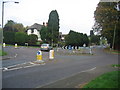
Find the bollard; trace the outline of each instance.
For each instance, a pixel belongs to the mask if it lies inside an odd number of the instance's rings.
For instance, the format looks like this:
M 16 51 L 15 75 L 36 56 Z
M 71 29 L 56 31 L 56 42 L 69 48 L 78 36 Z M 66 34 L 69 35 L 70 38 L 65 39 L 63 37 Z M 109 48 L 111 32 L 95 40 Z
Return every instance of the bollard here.
M 84 49 L 86 46 L 86 44 L 83 44 Z
M 37 53 L 37 61 L 42 61 L 42 52 L 39 50 Z
M 49 59 L 51 59 L 49 60 L 54 59 L 54 50 L 50 50 L 49 55 Z
M 89 52 L 90 50 L 90 54 L 92 54 L 92 49 L 90 47 Z
M 75 50 L 77 50 L 77 46 L 75 46 Z
M 18 47 L 16 43 L 15 45 L 15 49 Z
M 3 43 L 3 47 L 6 47 L 6 45 L 7 44 Z

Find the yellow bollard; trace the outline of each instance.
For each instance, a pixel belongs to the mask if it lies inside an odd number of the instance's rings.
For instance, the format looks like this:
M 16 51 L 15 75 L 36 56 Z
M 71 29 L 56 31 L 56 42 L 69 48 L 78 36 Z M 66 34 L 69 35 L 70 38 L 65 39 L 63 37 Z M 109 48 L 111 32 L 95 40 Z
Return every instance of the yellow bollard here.
M 42 61 L 42 53 L 43 52 L 39 51 L 37 53 L 37 59 L 38 61 Z
M 18 47 L 16 43 L 15 46 L 16 49 Z
M 6 45 L 7 44 L 3 43 L 3 47 L 6 47 Z
M 50 50 L 49 55 L 49 59 L 54 59 L 54 50 Z

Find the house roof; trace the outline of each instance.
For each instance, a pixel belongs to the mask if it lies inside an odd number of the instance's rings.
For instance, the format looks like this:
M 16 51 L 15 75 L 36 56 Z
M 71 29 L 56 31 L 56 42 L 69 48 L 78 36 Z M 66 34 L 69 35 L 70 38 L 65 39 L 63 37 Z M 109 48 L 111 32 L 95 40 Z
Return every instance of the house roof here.
M 30 29 L 34 29 L 41 30 L 43 25 L 35 23 L 36 24 L 34 24 L 27 29 L 27 30 Z

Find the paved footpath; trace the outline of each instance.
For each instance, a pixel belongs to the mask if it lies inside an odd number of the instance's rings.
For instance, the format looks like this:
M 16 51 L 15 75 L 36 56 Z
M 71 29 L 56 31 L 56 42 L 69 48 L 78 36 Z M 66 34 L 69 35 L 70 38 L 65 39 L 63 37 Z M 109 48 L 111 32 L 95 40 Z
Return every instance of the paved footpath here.
M 119 69 L 117 68 L 111 67 L 109 64 L 108 66 L 98 67 L 85 71 L 79 73 L 75 75 L 73 75 L 67 78 L 56 81 L 57 82 L 50 83 L 46 85 L 39 87 L 37 88 L 81 88 L 81 86 L 82 86 L 90 81 L 94 79 L 102 74 L 107 73 L 105 72 L 116 71 Z

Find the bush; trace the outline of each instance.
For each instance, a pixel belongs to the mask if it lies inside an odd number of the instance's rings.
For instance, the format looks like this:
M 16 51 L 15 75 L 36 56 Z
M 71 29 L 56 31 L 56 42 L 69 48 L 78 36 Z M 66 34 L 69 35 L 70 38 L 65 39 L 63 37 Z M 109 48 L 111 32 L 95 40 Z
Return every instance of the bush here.
M 38 40 L 38 39 L 37 35 L 32 34 L 28 36 L 28 41 L 29 45 L 36 45 L 36 43 Z
M 25 33 L 20 32 L 16 32 L 15 35 L 15 41 L 17 44 L 24 45 L 28 40 L 28 35 Z
M 4 31 L 3 34 L 3 38 L 4 36 L 3 42 L 9 44 L 14 44 L 15 42 L 15 32 Z
M 65 37 L 65 41 L 66 45 L 77 46 L 83 46 L 83 44 L 84 44 L 88 45 L 89 41 L 88 36 L 86 34 L 80 33 L 70 30 L 69 34 Z

